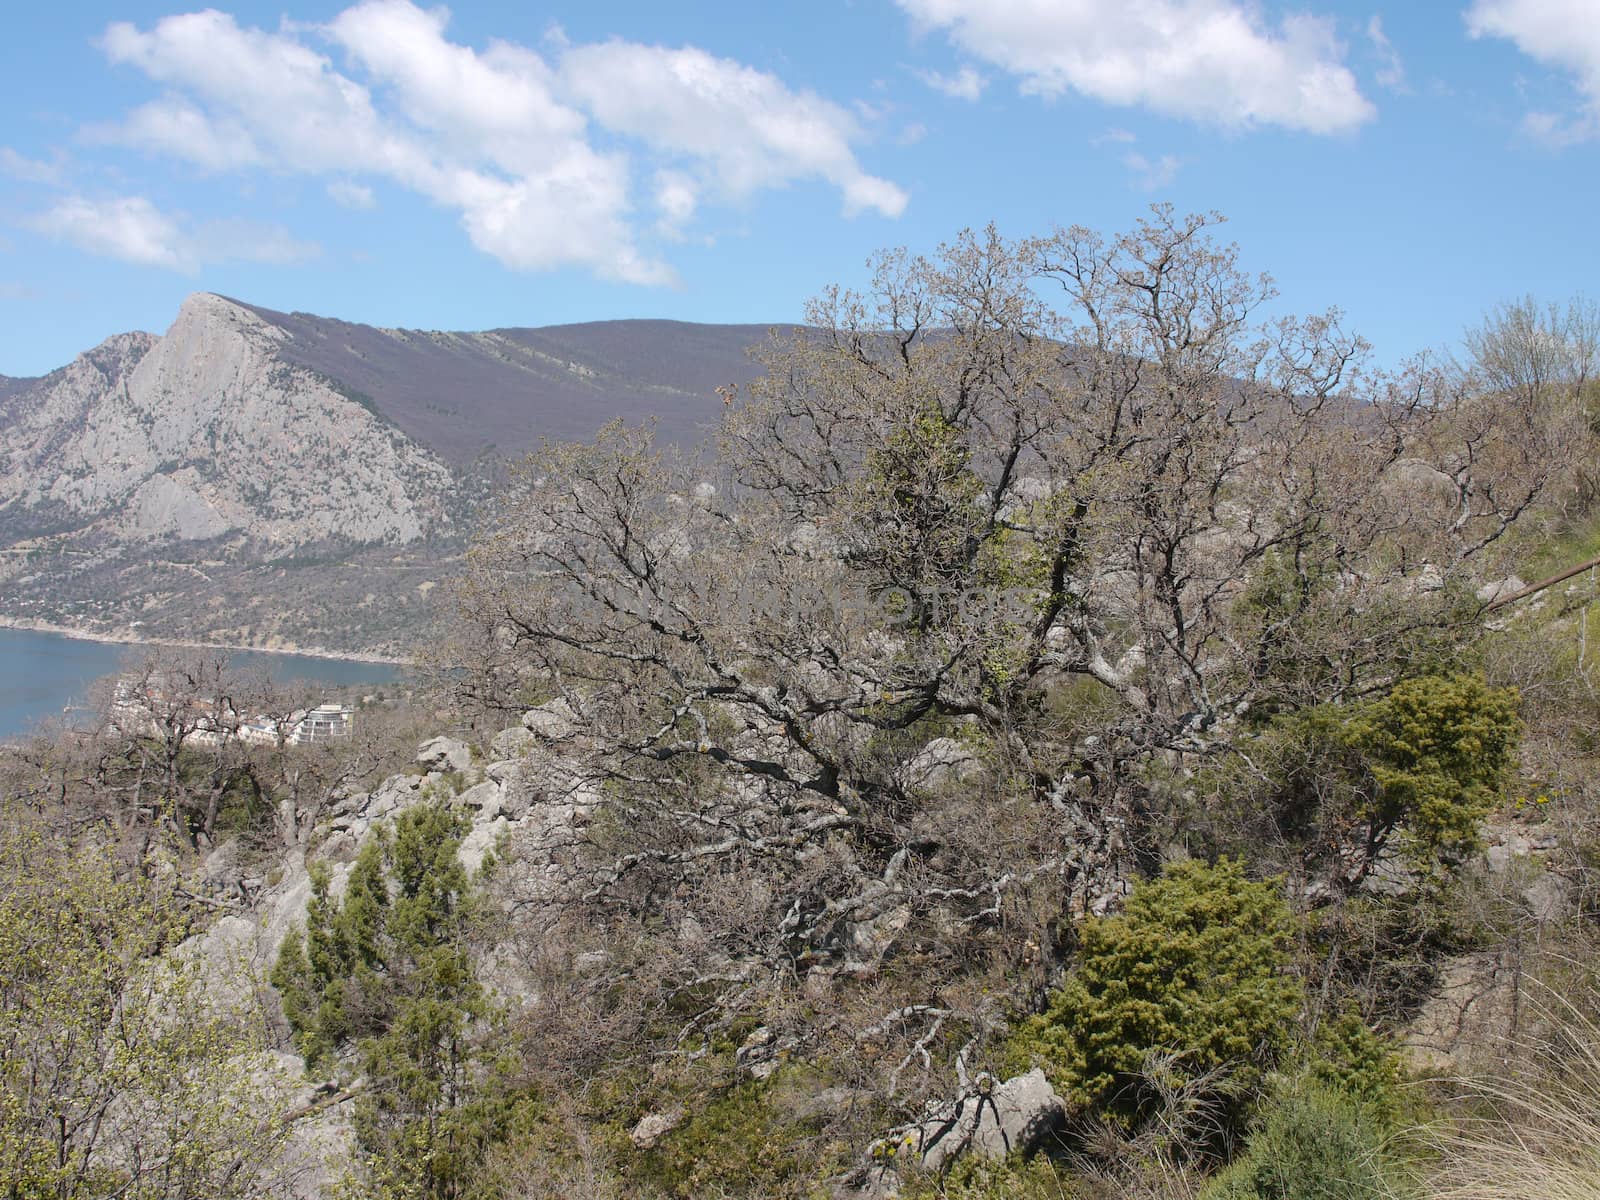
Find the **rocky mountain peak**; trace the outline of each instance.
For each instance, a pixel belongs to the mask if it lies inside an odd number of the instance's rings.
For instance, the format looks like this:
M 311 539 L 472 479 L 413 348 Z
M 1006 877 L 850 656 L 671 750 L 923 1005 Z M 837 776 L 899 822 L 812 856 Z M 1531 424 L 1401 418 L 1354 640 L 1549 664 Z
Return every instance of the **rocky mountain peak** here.
M 428 564 L 453 551 L 473 504 L 487 494 L 499 461 L 549 438 L 585 439 L 612 418 L 657 419 L 661 439 L 689 446 L 702 440 L 723 411 L 715 388 L 754 377 L 745 349 L 763 338 L 767 327 L 632 321 L 459 333 L 389 330 L 298 312 L 276 312 L 208 291 L 186 298 L 165 334 L 118 334 L 47 377 L 0 382 L 0 615 L 104 629 L 106 624 L 184 638 L 250 641 L 263 637 L 263 624 L 299 643 L 370 648 L 396 636 L 395 611 L 424 608 Z M 314 584 L 297 583 L 283 563 L 303 561 L 320 574 Z M 260 601 L 270 618 L 239 611 Z M 403 586 L 396 572 L 419 572 Z

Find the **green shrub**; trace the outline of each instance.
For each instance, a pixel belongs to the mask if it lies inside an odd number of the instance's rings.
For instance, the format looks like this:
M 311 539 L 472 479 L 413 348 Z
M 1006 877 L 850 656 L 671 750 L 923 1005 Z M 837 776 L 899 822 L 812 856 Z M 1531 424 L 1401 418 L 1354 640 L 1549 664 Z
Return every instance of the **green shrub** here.
M 415 805 L 375 832 L 357 857 L 341 900 L 333 901 L 327 871 L 315 872 L 305 928 L 286 937 L 272 974 L 298 1047 L 313 1070 L 324 1069 L 338 1050 L 353 1044 L 366 1082 L 355 1107 L 355 1128 L 362 1151 L 363 1195 L 379 1197 L 455 1196 L 500 1122 L 498 1101 L 471 1093 L 481 1074 L 470 1032 L 474 1023 L 489 1014 L 487 1001 L 473 969 L 466 938 L 474 904 L 467 877 L 457 855 L 466 820 L 438 802 Z
M 1315 1084 L 1361 1107 L 1366 1114 L 1385 1128 L 1391 1128 L 1397 1123 L 1405 1106 L 1400 1093 L 1400 1074 L 1397 1060 L 1390 1046 L 1366 1024 L 1353 1004 L 1348 1004 L 1337 1013 L 1321 1022 L 1311 1043 L 1306 1073 Z
M 1479 826 L 1502 792 L 1514 758 L 1519 730 L 1514 690 L 1493 688 L 1475 675 L 1429 675 L 1403 681 L 1382 697 L 1349 704 L 1326 704 L 1275 717 L 1252 741 L 1248 758 L 1227 761 L 1205 775 L 1201 790 L 1212 798 L 1206 818 L 1221 818 L 1220 846 L 1270 853 L 1273 842 L 1283 840 L 1286 864 L 1319 861 L 1345 891 L 1357 884 L 1394 848 L 1425 881 L 1439 879 L 1480 846 Z
M 1130 1125 L 1147 1115 L 1157 1098 L 1143 1073 L 1153 1055 L 1171 1056 L 1171 1070 L 1190 1082 L 1216 1071 L 1237 1091 L 1248 1095 L 1293 1042 L 1301 995 L 1300 981 L 1286 973 L 1294 921 L 1275 883 L 1249 881 L 1240 862 L 1225 859 L 1212 866 L 1192 861 L 1170 866 L 1161 877 L 1136 887 L 1122 915 L 1085 924 L 1079 966 L 1042 1013 L 1026 1022 L 1013 1039 L 1008 1057 L 1019 1070 L 1037 1062 L 1072 1103 Z
M 1516 746 L 1519 729 L 1516 691 L 1489 687 L 1481 677 L 1460 675 L 1422 677 L 1397 684 L 1385 698 L 1357 706 L 1345 722 L 1340 738 L 1361 756 L 1375 786 L 1359 814 L 1376 834 L 1400 829 L 1403 846 L 1415 864 L 1426 868 L 1455 861 L 1480 847 L 1479 825 L 1503 788 Z
M 1372 1113 L 1340 1093 L 1307 1079 L 1274 1092 L 1244 1153 L 1202 1193 L 1203 1200 L 1387 1200 L 1402 1194 L 1399 1169 L 1386 1147 L 1384 1126 Z
M 735 1086 L 693 1112 L 681 1127 L 666 1135 L 656 1147 L 644 1153 L 641 1177 L 669 1196 L 691 1198 L 733 1189 L 735 1193 L 762 1197 L 805 1196 L 814 1165 L 802 1149 L 808 1132 L 786 1118 L 772 1102 L 769 1084 L 751 1080 Z

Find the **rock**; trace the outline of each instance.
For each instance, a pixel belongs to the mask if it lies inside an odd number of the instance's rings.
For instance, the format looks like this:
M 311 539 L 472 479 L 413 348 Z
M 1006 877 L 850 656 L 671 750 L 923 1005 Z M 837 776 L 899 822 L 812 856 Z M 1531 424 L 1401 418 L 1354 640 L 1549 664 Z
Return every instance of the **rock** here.
M 914 1165 L 925 1172 L 943 1173 L 962 1155 L 974 1155 L 986 1161 L 1000 1161 L 1013 1152 L 1028 1153 L 1061 1128 L 1067 1112 L 1065 1103 L 1038 1068 L 1000 1083 L 985 1074 L 959 1099 L 932 1108 L 925 1119 L 871 1145 L 865 1162 L 837 1194 L 857 1200 L 876 1200 L 900 1194 L 897 1168 Z
M 334 862 L 352 862 L 356 856 L 359 848 L 357 840 L 349 830 L 337 828 L 323 843 L 318 852 L 319 858 Z
M 665 1111 L 649 1113 L 638 1122 L 629 1133 L 630 1139 L 638 1150 L 647 1150 L 653 1147 L 666 1135 L 679 1127 L 686 1118 L 686 1111 L 679 1106 Z
M 1546 871 L 1524 889 L 1522 894 L 1536 920 L 1545 923 L 1559 920 L 1571 914 L 1574 908 L 1571 884 L 1559 875 Z
M 755 1079 L 765 1079 L 771 1076 L 783 1062 L 799 1048 L 799 1039 L 792 1035 L 777 1036 L 766 1026 L 761 1026 L 748 1037 L 736 1053 L 736 1064 Z
M 456 739 L 445 736 L 437 736 L 426 741 L 419 747 L 415 761 L 427 770 L 466 772 L 470 770 L 473 761 L 471 752 L 466 744 Z
M 1454 1073 L 1486 1051 L 1499 1056 L 1504 1054 L 1507 1031 L 1511 1027 L 1518 989 L 1519 966 L 1510 947 L 1499 950 L 1449 958 L 1439 965 L 1435 989 L 1401 1035 L 1401 1048 L 1410 1070 L 1432 1074 Z
M 519 758 L 535 749 L 539 744 L 537 736 L 529 729 L 520 726 L 503 729 L 492 738 L 490 745 L 490 752 L 496 760 L 513 760 Z
M 509 832 L 509 823 L 502 817 L 496 816 L 492 820 L 475 823 L 463 839 L 458 850 L 458 859 L 469 875 L 475 875 L 481 868 L 485 860 L 495 849 L 501 837 Z
M 900 771 L 901 784 L 911 790 L 936 791 L 956 785 L 968 784 L 983 774 L 984 767 L 978 757 L 968 745 L 954 738 L 940 737 L 930 741 Z
M 528 815 L 534 799 L 531 789 L 522 785 L 519 778 L 513 776 L 510 782 L 503 782 L 500 801 L 500 811 L 509 821 L 518 822 Z
M 470 810 L 476 810 L 475 820 L 490 820 L 500 814 L 502 793 L 501 785 L 492 781 L 485 781 L 469 788 L 456 797 L 455 803 Z
M 920 1125 L 922 1163 L 930 1170 L 938 1171 L 967 1151 L 988 1161 L 999 1161 L 1014 1151 L 1027 1152 L 1059 1128 L 1066 1114 L 1065 1103 L 1048 1082 L 1040 1068 L 998 1084 L 983 1078 L 973 1092 L 939 1114 L 939 1120 Z
M 522 724 L 525 730 L 539 738 L 552 741 L 560 741 L 574 736 L 577 731 L 577 717 L 570 704 L 562 696 L 525 712 L 522 717 Z
M 1476 595 L 1479 600 L 1487 604 L 1492 604 L 1524 589 L 1527 585 L 1521 578 L 1513 574 L 1499 580 L 1486 583 L 1476 591 Z
M 489 763 L 484 769 L 485 777 L 505 786 L 519 779 L 523 773 L 523 762 L 516 760 L 503 760 Z
M 1436 565 L 1432 563 L 1424 563 L 1413 579 L 1414 590 L 1419 593 L 1430 593 L 1440 591 L 1444 586 L 1445 581 L 1443 571 Z

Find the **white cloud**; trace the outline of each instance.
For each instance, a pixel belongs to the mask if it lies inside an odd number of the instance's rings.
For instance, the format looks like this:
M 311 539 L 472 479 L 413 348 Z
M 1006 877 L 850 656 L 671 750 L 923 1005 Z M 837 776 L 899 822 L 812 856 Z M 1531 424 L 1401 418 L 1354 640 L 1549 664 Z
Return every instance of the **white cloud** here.
M 989 81 L 970 66 L 963 66 L 953 75 L 947 75 L 932 70 L 918 71 L 918 77 L 928 86 L 952 98 L 975 102 L 980 98 Z
M 699 202 L 699 190 L 693 178 L 683 172 L 674 170 L 658 171 L 655 178 L 654 201 L 660 215 L 657 228 L 664 235 L 675 240 L 682 238 L 681 230 L 693 217 Z
M 144 196 L 129 196 L 98 200 L 75 195 L 64 198 L 28 223 L 36 231 L 62 240 L 87 252 L 127 262 L 194 274 L 203 264 L 231 260 L 283 263 L 305 260 L 319 253 L 319 247 L 296 239 L 281 227 L 242 221 L 209 222 L 194 228 L 184 220 L 162 212 Z
M 243 122 L 227 115 L 208 113 L 181 97 L 169 96 L 136 107 L 121 123 L 92 125 L 82 131 L 83 139 L 92 143 L 117 142 L 136 145 L 145 149 L 185 158 L 208 170 L 224 170 L 265 164 L 266 158 Z
M 841 188 L 848 211 L 871 207 L 893 216 L 905 205 L 903 192 L 861 170 L 851 147 L 861 133 L 843 109 L 809 93 L 794 93 L 773 77 L 693 49 L 672 50 L 621 43 L 571 48 L 560 37 L 546 42 L 563 58 L 557 68 L 534 50 L 499 40 L 479 50 L 447 38 L 448 10 L 424 10 L 407 0 L 362 0 L 320 27 L 284 26 L 274 33 L 246 27 L 216 10 L 164 18 L 146 31 L 124 22 L 110 25 L 101 43 L 112 61 L 136 67 L 167 89 L 166 94 L 90 134 L 181 157 L 209 170 L 260 168 L 330 177 L 326 185 L 337 202 L 365 206 L 371 191 L 349 181 L 350 174 L 391 181 L 455 213 L 474 246 L 512 267 L 537 270 L 579 265 L 607 278 L 654 285 L 674 280 L 672 268 L 642 247 L 635 212 L 633 147 L 595 145 L 592 122 L 643 143 L 654 171 L 669 170 L 730 197 L 804 178 L 823 178 Z M 664 208 L 659 190 L 648 201 L 675 223 L 698 212 L 678 188 Z
M 26 158 L 10 147 L 0 146 L 0 173 L 25 183 L 56 185 L 62 181 L 63 173 L 61 164 Z
M 1476 0 L 1464 15 L 1472 37 L 1497 37 L 1512 41 L 1524 54 L 1570 74 L 1581 97 L 1581 111 L 1576 114 L 1533 112 L 1526 117 L 1526 128 L 1536 138 L 1558 146 L 1600 136 L 1600 26 L 1593 0 Z
M 1168 187 L 1175 181 L 1182 164 L 1179 158 L 1170 154 L 1162 155 L 1153 161 L 1143 154 L 1136 152 L 1131 152 L 1123 157 L 1123 164 L 1133 173 L 1135 186 L 1144 191 L 1157 191 Z
M 370 210 L 376 207 L 376 201 L 372 188 L 344 179 L 336 179 L 326 184 L 326 191 L 330 198 L 342 207 L 354 210 Z
M 1406 91 L 1406 78 L 1403 60 L 1385 33 L 1380 15 L 1373 15 L 1368 22 L 1366 33 L 1378 61 L 1375 77 L 1380 86 L 1396 91 Z
M 608 129 L 640 139 L 656 150 L 688 159 L 688 166 L 730 198 L 740 199 L 761 188 L 780 187 L 798 179 L 821 178 L 840 188 L 847 214 L 872 209 L 893 218 L 906 206 L 907 195 L 893 183 L 865 173 L 850 146 L 861 134 L 854 118 L 843 108 L 810 92 L 793 92 L 773 76 L 691 47 L 676 49 L 613 41 L 568 49 L 561 59 L 561 74 L 566 90 Z
M 1274 125 L 1321 134 L 1349 132 L 1376 115 L 1373 105 L 1362 95 L 1329 22 L 1305 14 L 1286 16 L 1275 30 L 1266 27 L 1256 7 L 1233 0 L 1123 0 L 1112 6 L 1097 0 L 895 0 L 898 5 L 922 25 L 945 30 L 960 49 L 1019 77 L 1023 92 L 1050 97 L 1073 91 L 1111 105 L 1144 107 L 1171 116 L 1229 127 Z

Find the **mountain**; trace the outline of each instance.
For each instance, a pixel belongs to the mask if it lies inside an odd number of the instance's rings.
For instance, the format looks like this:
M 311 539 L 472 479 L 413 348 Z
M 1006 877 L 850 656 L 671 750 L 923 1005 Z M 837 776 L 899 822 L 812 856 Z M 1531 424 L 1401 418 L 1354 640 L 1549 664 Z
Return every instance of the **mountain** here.
M 487 451 L 513 452 L 529 448 L 544 436 L 560 440 L 587 438 L 609 419 L 655 419 L 662 438 L 684 445 L 702 441 L 721 412 L 715 389 L 754 376 L 747 349 L 764 339 L 771 327 L 758 325 L 701 325 L 665 320 L 608 321 L 537 328 L 507 328 L 478 333 L 427 332 L 377 328 L 312 316 L 239 305 L 286 335 L 277 352 L 283 360 L 342 383 L 357 398 L 368 401 L 412 439 L 460 465 Z
M 0 619 L 61 625 L 88 632 L 401 653 L 424 619 L 427 597 L 460 552 L 499 463 L 547 438 L 586 438 L 612 418 L 655 419 L 661 438 L 689 447 L 703 440 L 723 408 L 715 389 L 755 376 L 746 349 L 766 336 L 768 326 L 621 321 L 465 333 L 383 329 L 302 313 L 283 313 L 204 292 L 186 300 L 166 334 L 119 333 L 42 379 L 0 378 Z

